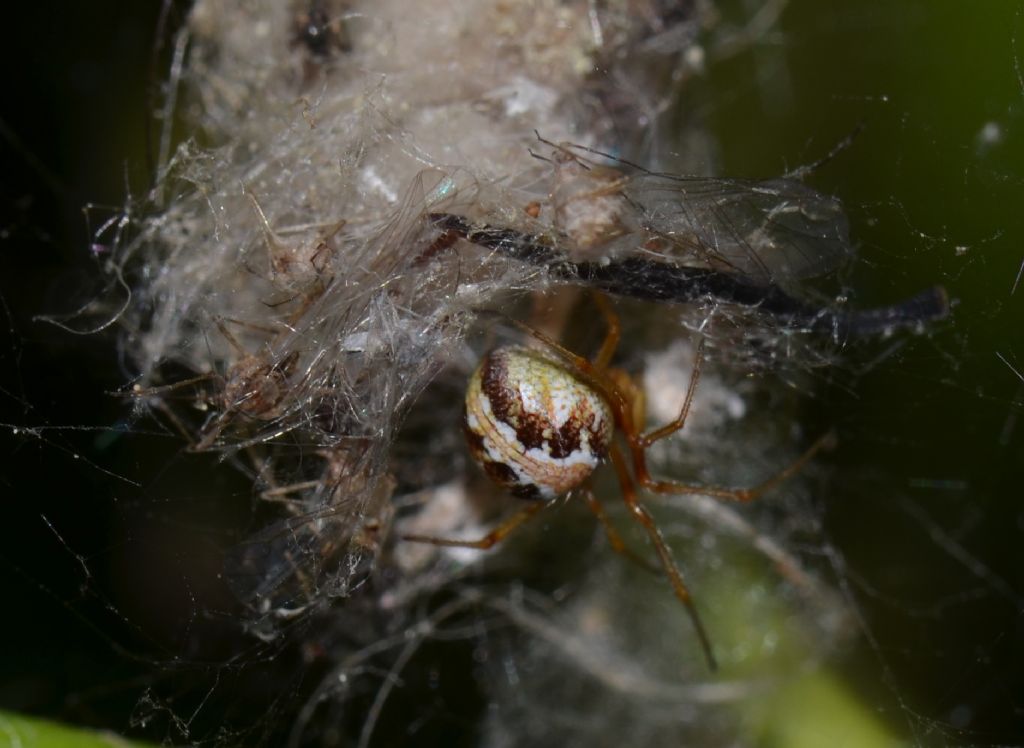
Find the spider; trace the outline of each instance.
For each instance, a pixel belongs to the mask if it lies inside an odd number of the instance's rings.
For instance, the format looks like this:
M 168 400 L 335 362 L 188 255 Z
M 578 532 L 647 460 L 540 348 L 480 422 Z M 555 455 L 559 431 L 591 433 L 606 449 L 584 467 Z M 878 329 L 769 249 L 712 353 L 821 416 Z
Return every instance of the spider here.
M 704 352 L 703 340 L 699 345 L 683 406 L 674 421 L 650 430 L 644 430 L 641 390 L 625 373 L 609 366 L 622 334 L 619 319 L 606 298 L 596 293 L 594 297 L 608 328 L 602 343 L 592 360 L 576 354 L 523 323 L 512 323 L 543 344 L 544 350 L 516 346 L 498 347 L 487 354 L 469 381 L 462 424 L 472 455 L 492 480 L 530 503 L 478 540 L 445 539 L 420 535 L 404 535 L 402 539 L 441 546 L 490 549 L 560 497 L 579 492 L 602 525 L 614 551 L 638 561 L 611 523 L 589 485 L 590 474 L 601 462 L 610 461 L 617 475 L 621 495 L 632 518 L 644 528 L 676 597 L 686 608 L 711 671 L 717 669 L 711 643 L 683 576 L 651 513 L 640 503 L 640 489 L 663 495 L 699 494 L 735 502 L 750 502 L 794 475 L 819 451 L 835 439 L 830 431 L 816 441 L 792 464 L 752 488 L 730 488 L 691 484 L 653 478 L 647 464 L 647 448 L 684 428 L 700 376 Z
M 213 322 L 237 356 L 224 375 L 212 372 L 201 374 L 166 385 L 150 387 L 135 384 L 126 394 L 135 398 L 161 397 L 166 394 L 211 381 L 215 383 L 214 391 L 205 397 L 204 408 L 211 406 L 218 412 L 201 429 L 198 441 L 194 441 L 189 430 L 159 398 L 160 408 L 189 444 L 188 449 L 193 452 L 204 452 L 214 447 L 221 436 L 236 418 L 268 422 L 281 416 L 286 398 L 294 384 L 290 382 L 298 363 L 298 350 L 277 359 L 270 358 L 269 351 L 257 354 L 248 352 L 220 318 Z
M 279 290 L 290 294 L 283 299 L 265 304 L 269 307 L 282 309 L 282 327 L 275 328 L 229 318 L 215 318 L 213 322 L 235 356 L 223 375 L 211 372 L 157 387 L 133 386 L 129 394 L 136 398 L 159 396 L 212 380 L 215 386 L 204 404 L 219 412 L 202 427 L 198 441 L 194 441 L 189 429 L 164 405 L 158 405 L 174 426 L 190 444 L 189 451 L 202 452 L 213 448 L 226 430 L 237 420 L 272 422 L 284 414 L 289 396 L 307 380 L 292 381 L 299 362 L 299 351 L 293 350 L 285 354 L 276 354 L 272 343 L 257 353 L 251 353 L 224 323 L 229 322 L 279 340 L 296 325 L 333 282 L 331 266 L 335 250 L 330 241 L 346 224 L 345 220 L 323 225 L 309 225 L 289 228 L 288 233 L 316 228 L 325 229 L 313 241 L 291 243 L 274 230 L 255 195 L 246 189 L 260 225 L 266 247 L 267 279 Z

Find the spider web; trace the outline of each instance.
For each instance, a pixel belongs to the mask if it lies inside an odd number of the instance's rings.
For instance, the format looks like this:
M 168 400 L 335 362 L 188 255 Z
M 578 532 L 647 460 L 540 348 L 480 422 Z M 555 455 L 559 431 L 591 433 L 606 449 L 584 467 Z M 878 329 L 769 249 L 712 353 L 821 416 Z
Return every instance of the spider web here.
M 793 735 L 819 711 L 868 746 L 890 739 L 917 745 L 1020 743 L 1019 495 L 1024 393 L 1019 235 L 1010 209 L 1020 204 L 1020 179 L 1006 166 L 1020 150 L 1019 14 L 981 14 L 975 22 L 995 40 L 985 59 L 1008 86 L 991 103 L 963 102 L 961 118 L 887 73 L 887 59 L 854 30 L 929 45 L 957 13 L 938 5 L 893 15 L 871 5 L 852 13 L 796 0 L 726 8 L 701 47 L 706 74 L 692 72 L 669 112 L 659 95 L 623 82 L 638 70 L 623 67 L 583 95 L 603 102 L 602 148 L 635 108 L 656 122 L 636 152 L 658 169 L 772 176 L 826 152 L 863 118 L 868 127 L 849 150 L 810 176 L 813 188 L 842 196 L 858 251 L 840 279 L 860 307 L 885 304 L 938 281 L 958 300 L 951 320 L 924 331 L 835 347 L 743 328 L 726 308 L 673 310 L 640 301 L 616 302 L 627 333 L 617 361 L 644 383 L 652 419 L 670 419 L 685 388 L 695 329 L 719 335 L 685 434 L 652 454 L 661 475 L 747 486 L 789 461 L 814 435 L 836 427 L 840 445 L 764 502 L 740 509 L 698 497 L 650 503 L 707 620 L 723 671 L 708 673 L 689 623 L 662 579 L 613 554 L 586 508 L 567 502 L 489 555 L 388 545 L 388 524 L 478 535 L 510 506 L 472 473 L 455 419 L 465 376 L 495 337 L 516 337 L 467 313 L 442 327 L 424 312 L 431 294 L 452 293 L 454 275 L 474 289 L 459 305 L 470 310 L 497 287 L 512 292 L 502 311 L 537 324 L 562 316 L 559 338 L 578 351 L 592 350 L 600 337 L 585 299 L 533 302 L 524 293 L 545 286 L 536 268 L 509 266 L 463 247 L 423 269 L 372 267 L 410 299 L 400 324 L 390 311 L 267 272 L 268 235 L 241 186 L 216 184 L 239 153 L 220 140 L 237 117 L 218 61 L 196 53 L 189 63 L 216 80 L 205 102 L 213 151 L 192 143 L 166 164 L 178 182 L 206 186 L 140 224 L 177 249 L 200 241 L 213 248 L 171 281 L 118 256 L 125 273 L 110 284 L 146 301 L 120 315 L 121 295 L 80 290 L 62 297 L 106 300 L 66 323 L 91 330 L 116 317 L 120 326 L 89 337 L 38 332 L 38 301 L 4 283 L 5 479 L 12 495 L 1 565 L 13 603 L 4 657 L 15 673 L 0 705 L 178 744 L 531 745 L 799 745 Z M 345 209 L 312 212 L 348 221 L 329 246 L 342 257 L 356 248 L 430 244 L 417 219 L 427 210 L 473 211 L 495 225 L 518 225 L 527 196 L 545 196 L 550 172 L 506 133 L 466 137 L 455 160 L 393 118 L 385 87 L 351 128 L 385 155 L 352 157 L 320 143 L 333 104 L 301 48 L 278 73 L 270 42 L 231 37 L 228 50 L 254 53 L 253 78 L 303 92 L 271 115 L 280 125 L 267 149 L 278 168 L 296 146 L 331 176 L 316 187 Z M 132 409 L 123 385 L 142 370 L 144 388 L 208 373 L 227 379 L 238 356 L 210 316 L 183 311 L 218 308 L 244 352 L 266 354 L 274 377 L 297 349 L 300 394 L 272 404 L 272 418 L 241 415 L 245 440 L 219 431 L 203 453 L 185 453 L 175 419 L 191 434 L 207 434 L 218 413 L 215 377 Z M 286 166 L 248 184 L 282 248 L 312 248 L 331 229 L 307 225 L 308 171 Z M 365 35 L 387 40 L 389 24 L 354 5 L 338 3 L 348 38 L 334 40 L 339 54 Z M 92 243 L 101 265 L 111 253 L 149 251 L 116 233 L 123 224 L 94 210 Z M 649 551 L 616 501 L 614 479 L 601 474 L 597 492 L 634 549 Z M 269 335 L 238 312 L 270 307 L 279 320 L 308 302 L 303 321 Z M 593 4 L 587 36 L 617 45 L 616 4 Z M 623 44 L 686 51 L 685 22 Z M 530 163 L 505 182 L 488 154 L 498 142 Z M 814 74 L 842 40 L 853 73 Z M 32 209 L 14 209 L 16 239 L 44 222 Z M 312 339 L 340 342 L 345 371 L 319 355 Z M 216 266 L 234 262 L 246 286 L 218 288 Z M 403 158 L 421 164 L 419 181 L 396 182 Z M 205 234 L 204 205 L 233 216 Z M 369 416 L 334 406 L 375 395 Z M 362 328 L 327 313 L 343 306 L 369 322 Z M 46 272 L 22 258 L 5 279 Z M 648 19 L 671 19 L 660 3 L 643 3 Z M 517 81 L 518 101 L 531 101 L 527 83 Z M 319 481 L 312 495 L 289 487 Z M 570 137 L 548 122 L 547 138 Z M 533 51 L 551 42 L 539 30 Z M 355 200 L 369 204 L 353 221 Z

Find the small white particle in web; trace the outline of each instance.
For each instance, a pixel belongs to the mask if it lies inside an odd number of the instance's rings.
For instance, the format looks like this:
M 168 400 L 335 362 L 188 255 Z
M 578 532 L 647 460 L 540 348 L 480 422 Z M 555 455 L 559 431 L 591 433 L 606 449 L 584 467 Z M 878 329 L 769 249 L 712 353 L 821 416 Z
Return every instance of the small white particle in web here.
M 991 146 L 1000 143 L 1003 139 L 1003 130 L 999 123 L 992 121 L 984 123 L 977 136 L 978 144 L 982 146 Z
M 687 65 L 693 70 L 699 72 L 703 71 L 705 66 L 706 56 L 704 48 L 698 45 L 695 45 L 688 48 L 684 54 L 684 58 Z
M 382 195 L 391 203 L 396 203 L 399 198 L 398 193 L 384 181 L 374 168 L 368 166 L 361 172 L 360 179 L 366 185 L 367 189 Z
M 669 422 L 677 416 L 685 398 L 693 368 L 694 348 L 687 340 L 677 340 L 663 351 L 648 356 L 643 378 L 644 390 L 647 395 L 647 409 L 652 425 Z M 709 373 L 705 373 L 697 390 L 687 429 L 691 434 L 693 430 L 713 429 L 729 420 L 738 420 L 744 416 L 747 408 L 743 398 Z
M 513 83 L 508 86 L 497 88 L 490 97 L 503 103 L 506 116 L 513 117 L 547 111 L 554 107 L 558 100 L 556 92 L 549 88 L 538 84 L 524 77 L 516 77 Z

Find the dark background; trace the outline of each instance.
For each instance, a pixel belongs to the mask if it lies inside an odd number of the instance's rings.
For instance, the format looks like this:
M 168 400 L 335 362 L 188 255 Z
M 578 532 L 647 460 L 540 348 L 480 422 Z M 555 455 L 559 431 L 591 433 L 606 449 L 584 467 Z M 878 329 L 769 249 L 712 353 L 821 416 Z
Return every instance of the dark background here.
M 74 312 L 98 293 L 109 232 L 97 240 L 94 233 L 125 205 L 126 196 L 143 197 L 151 182 L 154 123 L 152 113 L 167 66 L 168 52 L 158 43 L 162 9 L 168 31 L 183 19 L 184 5 L 163 7 L 160 1 L 91 3 L 17 3 L 8 8 L 0 42 L 5 70 L 0 118 L 0 410 L 0 491 L 4 515 L 0 523 L 0 587 L 5 599 L 0 624 L 0 707 L 128 733 L 145 688 L 190 646 L 190 592 L 182 588 L 182 567 L 204 557 L 202 538 L 182 542 L 182 504 L 166 500 L 171 495 L 190 496 L 190 507 L 218 488 L 180 487 L 179 445 L 136 424 L 124 399 L 114 396 L 131 374 L 120 359 L 116 331 L 76 335 L 38 318 Z
M 866 127 L 851 148 L 813 177 L 815 186 L 844 198 L 863 257 L 852 279 L 864 306 L 890 301 L 939 282 L 958 300 L 951 321 L 876 362 L 849 364 L 842 380 L 853 389 L 824 386 L 812 395 L 812 418 L 840 427 L 843 447 L 830 457 L 836 476 L 823 506 L 826 542 L 840 551 L 850 571 L 841 576 L 863 620 L 866 637 L 844 666 L 849 677 L 900 731 L 927 744 L 1024 744 L 1024 424 L 1020 424 L 1024 374 L 1024 286 L 1013 289 L 1024 255 L 1024 88 L 1021 77 L 1024 23 L 1018 3 L 927 0 L 916 2 L 794 0 L 765 42 L 711 65 L 684 97 L 679 117 L 708 125 L 719 139 L 719 172 L 736 176 L 771 176 L 821 156 L 861 122 Z M 167 54 L 156 42 L 160 2 L 99 1 L 90 3 L 19 3 L 8 9 L 0 46 L 5 59 L 0 129 L 0 482 L 4 514 L 0 522 L 0 707 L 139 734 L 131 722 L 147 686 L 166 675 L 174 658 L 213 663 L 227 650 L 215 620 L 196 620 L 196 611 L 226 605 L 219 589 L 191 589 L 181 583 L 214 568 L 213 537 L 195 539 L 195 527 L 218 526 L 249 499 L 244 484 L 188 483 L 177 443 L 134 422 L 124 402 L 111 395 L 127 378 L 113 333 L 76 336 L 35 318 L 76 308 L 93 294 L 103 251 L 91 233 L 132 195 L 148 187 L 152 94 L 165 75 Z M 726 21 L 749 15 L 758 3 L 725 8 Z M 180 22 L 181 8 L 170 8 L 168 24 Z M 986 124 L 1001 137 L 984 139 Z

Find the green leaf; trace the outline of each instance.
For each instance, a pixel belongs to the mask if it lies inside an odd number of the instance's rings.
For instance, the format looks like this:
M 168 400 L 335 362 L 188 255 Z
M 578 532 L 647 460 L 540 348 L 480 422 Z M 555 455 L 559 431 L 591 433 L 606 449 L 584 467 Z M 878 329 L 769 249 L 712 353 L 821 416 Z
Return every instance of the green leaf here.
M 107 731 L 99 732 L 65 726 L 57 723 L 0 711 L 0 748 L 142 748 L 150 744 L 130 741 L 115 733 Z

